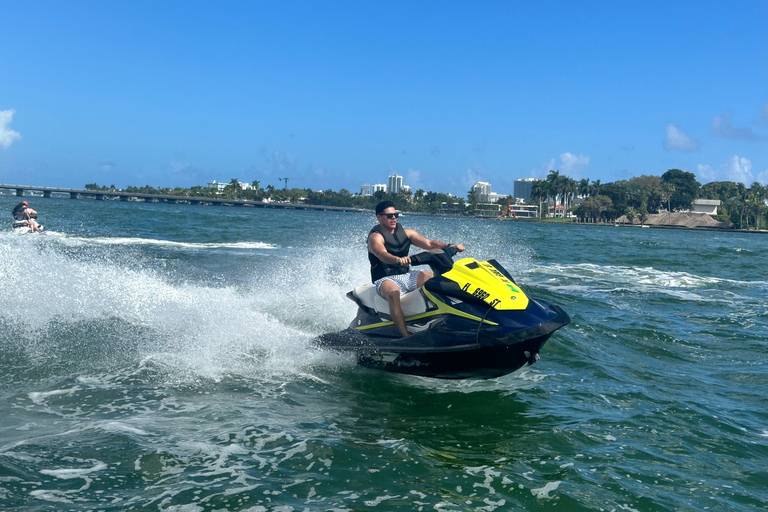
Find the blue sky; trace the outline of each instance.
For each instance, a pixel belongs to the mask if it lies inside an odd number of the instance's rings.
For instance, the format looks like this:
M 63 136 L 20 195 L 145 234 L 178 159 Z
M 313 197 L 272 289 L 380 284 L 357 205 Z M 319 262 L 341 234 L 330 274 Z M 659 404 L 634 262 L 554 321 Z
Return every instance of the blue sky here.
M 768 6 L 764 0 L 706 1 L 323 1 L 0 1 L 0 183 L 82 188 L 86 183 L 183 187 L 233 179 L 282 187 L 280 177 L 289 177 L 289 187 L 359 191 L 362 183 L 386 183 L 389 174 L 401 174 L 412 187 L 464 196 L 475 181 L 490 181 L 495 193 L 511 193 L 515 178 L 544 178 L 551 168 L 573 178 L 608 182 L 678 168 L 695 173 L 701 183 L 719 180 L 768 181 Z

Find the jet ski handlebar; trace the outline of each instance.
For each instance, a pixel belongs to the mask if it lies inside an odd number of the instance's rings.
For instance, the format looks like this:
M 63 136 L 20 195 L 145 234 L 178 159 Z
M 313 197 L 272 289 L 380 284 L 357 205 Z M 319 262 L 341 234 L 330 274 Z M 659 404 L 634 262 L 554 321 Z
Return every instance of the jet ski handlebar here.
M 410 257 L 412 266 L 428 264 L 435 275 L 440 275 L 450 270 L 453 266 L 453 262 L 452 258 L 459 250 L 454 246 L 447 246 L 441 249 L 434 249 L 416 254 Z

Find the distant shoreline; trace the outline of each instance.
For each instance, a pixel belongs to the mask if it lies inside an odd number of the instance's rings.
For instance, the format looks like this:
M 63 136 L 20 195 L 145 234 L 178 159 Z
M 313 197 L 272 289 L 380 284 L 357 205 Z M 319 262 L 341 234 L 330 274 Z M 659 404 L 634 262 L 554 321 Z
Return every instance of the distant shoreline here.
M 124 202 L 179 204 L 189 204 L 199 206 L 207 206 L 242 207 L 293 210 L 328 211 L 358 213 L 372 213 L 374 210 L 354 207 L 344 207 L 325 205 L 310 205 L 303 203 L 268 202 L 234 199 L 131 193 L 120 191 L 101 191 L 0 184 L 0 196 L 21 198 L 30 197 L 41 199 L 66 199 L 68 194 L 70 199 L 117 200 Z M 633 228 L 642 228 L 701 231 L 768 234 L 768 230 L 750 230 L 701 226 L 695 227 L 668 225 L 628 225 L 624 223 L 586 223 L 561 219 L 540 219 L 536 218 L 512 219 L 485 218 L 459 215 L 447 215 L 438 213 L 410 212 L 405 211 L 407 215 L 465 218 L 479 218 L 483 220 L 511 222 L 529 222 L 549 224 Z M 18 191 L 42 192 L 42 196 L 34 193 L 27 197 L 23 192 L 19 195 Z M 7 194 L 4 190 L 17 190 L 16 194 Z
M 198 197 L 177 195 L 164 195 L 118 191 L 113 191 L 70 189 L 51 187 L 41 187 L 0 184 L 0 191 L 0 195 L 20 198 L 31 197 L 43 199 L 51 199 L 56 198 L 77 200 L 82 199 L 92 199 L 97 201 L 116 200 L 123 202 L 157 203 L 174 204 L 188 204 L 198 206 L 226 206 L 259 208 L 354 212 L 363 212 L 367 210 L 354 207 L 347 207 L 324 205 L 314 205 L 302 203 L 272 202 L 256 201 L 241 199 Z M 3 190 L 16 190 L 16 194 L 6 194 L 1 192 Z M 42 192 L 42 195 L 31 194 L 34 192 Z M 25 195 L 26 190 L 30 192 L 30 196 Z
M 631 225 L 623 223 L 587 223 L 575 221 L 571 221 L 539 219 L 487 219 L 490 220 L 502 220 L 506 222 L 530 222 L 577 226 L 615 227 L 619 228 L 654 229 L 684 230 L 693 231 L 733 232 L 748 233 L 768 234 L 768 230 L 747 230 L 732 228 L 723 228 L 702 226 L 698 227 L 693 227 L 669 225 L 641 225 L 637 224 Z

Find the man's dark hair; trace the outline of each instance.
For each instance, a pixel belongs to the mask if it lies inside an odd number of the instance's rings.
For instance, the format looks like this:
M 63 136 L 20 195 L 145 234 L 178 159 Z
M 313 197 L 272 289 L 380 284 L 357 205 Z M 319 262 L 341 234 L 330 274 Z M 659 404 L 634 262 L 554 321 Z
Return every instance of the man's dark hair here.
M 391 201 L 382 201 L 376 205 L 375 210 L 376 214 L 379 215 L 383 213 L 386 209 L 391 207 L 395 207 L 394 203 Z

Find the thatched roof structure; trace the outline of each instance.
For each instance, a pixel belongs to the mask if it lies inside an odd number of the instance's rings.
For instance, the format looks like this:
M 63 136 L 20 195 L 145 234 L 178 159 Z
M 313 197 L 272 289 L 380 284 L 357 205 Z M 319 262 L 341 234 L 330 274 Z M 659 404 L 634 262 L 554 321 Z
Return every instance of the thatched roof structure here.
M 705 228 L 728 229 L 732 228 L 732 223 L 728 222 L 719 222 L 709 215 L 686 212 L 664 212 L 657 214 L 649 214 L 647 219 L 644 224 L 650 226 L 678 227 L 687 228 Z M 625 214 L 614 221 L 618 224 L 630 224 Z M 632 223 L 634 225 L 640 225 L 639 218 L 635 217 Z

